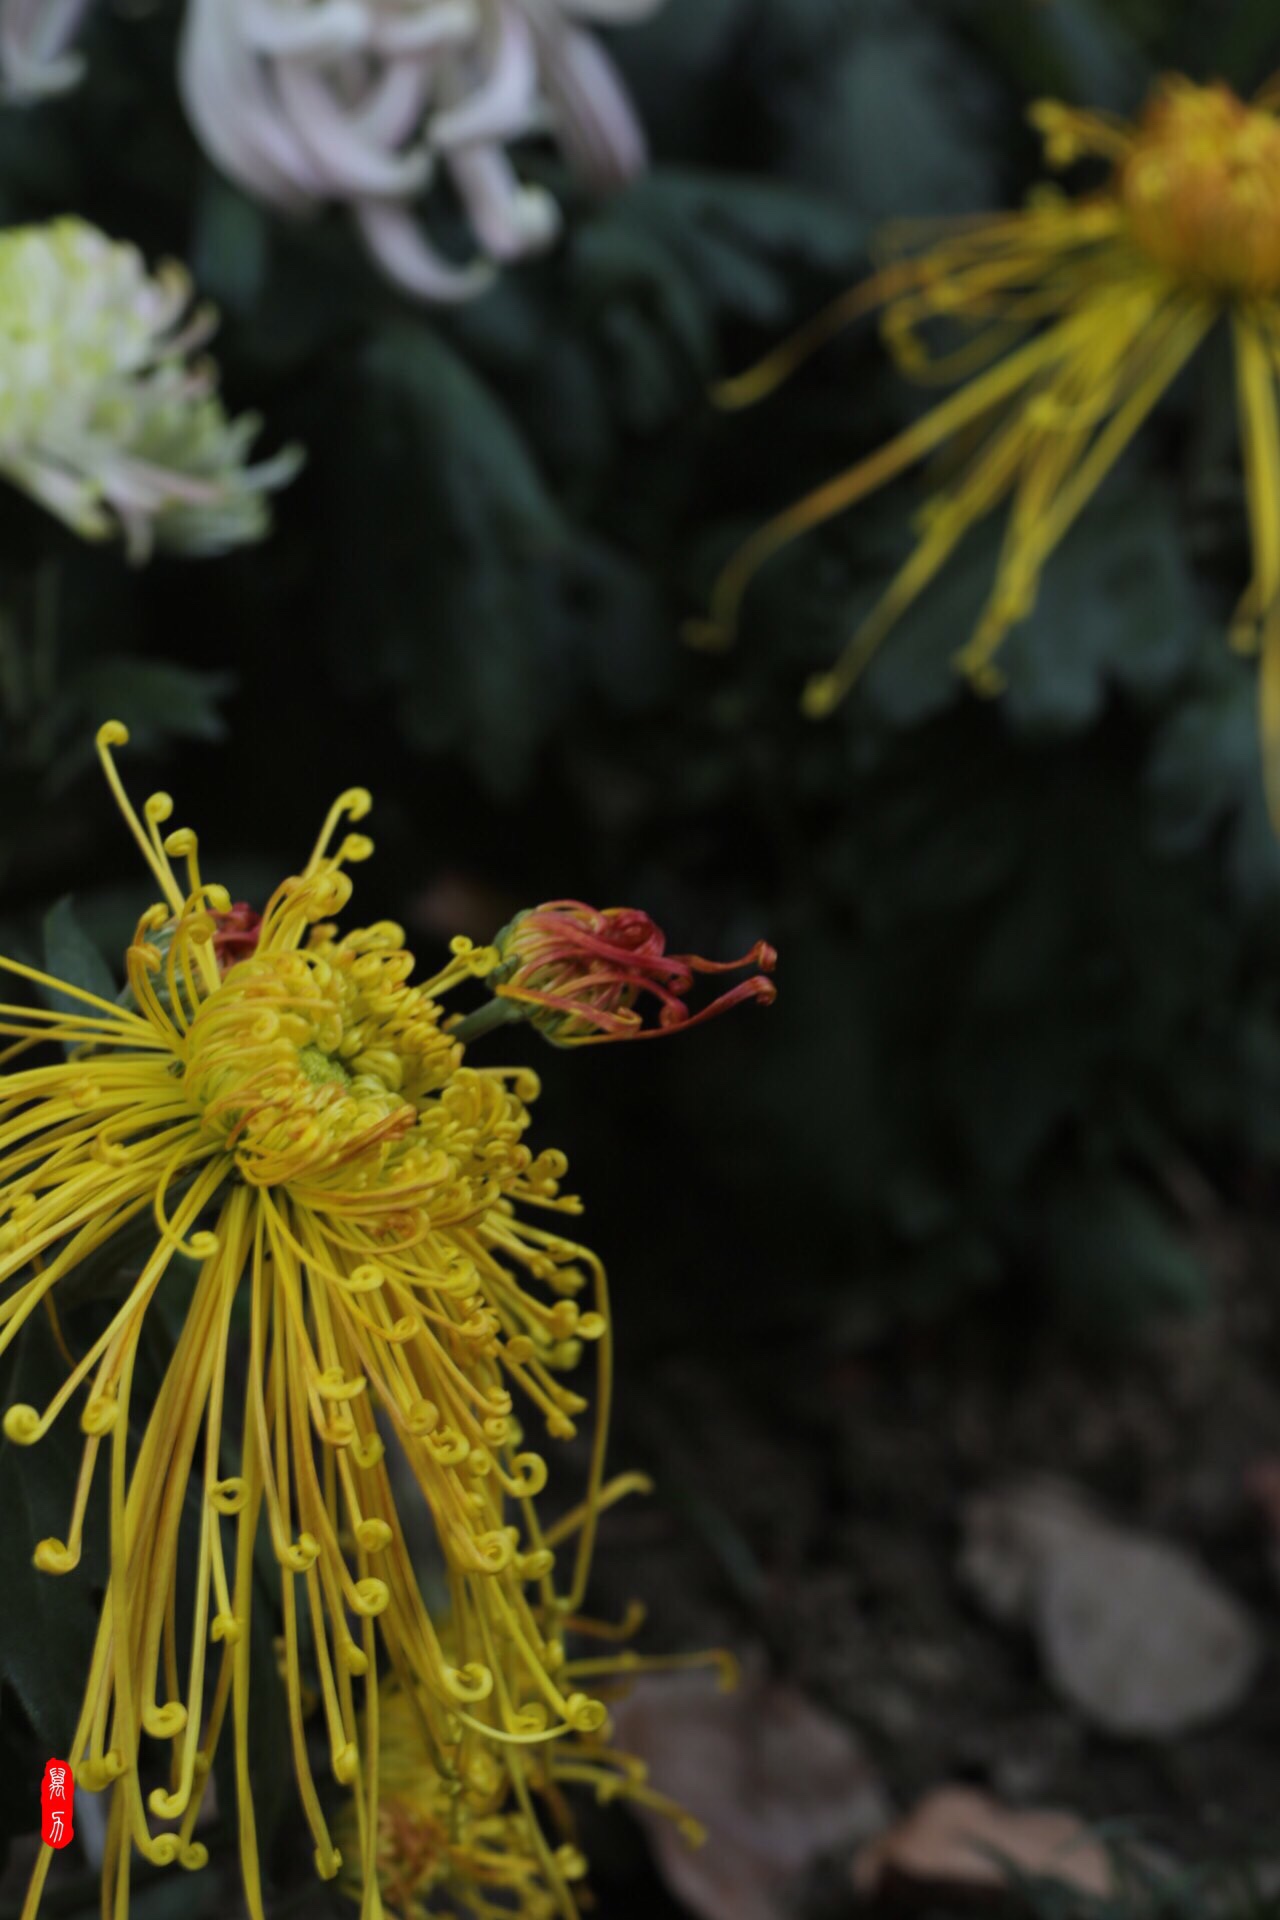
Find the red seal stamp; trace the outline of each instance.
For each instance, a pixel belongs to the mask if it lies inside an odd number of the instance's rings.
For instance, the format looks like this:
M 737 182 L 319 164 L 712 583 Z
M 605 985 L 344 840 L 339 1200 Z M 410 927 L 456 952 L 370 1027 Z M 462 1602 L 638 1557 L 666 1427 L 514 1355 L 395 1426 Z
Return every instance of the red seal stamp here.
M 58 1850 L 68 1845 L 73 1838 L 74 1774 L 66 1762 L 51 1757 L 46 1766 L 41 1791 L 41 1829 L 43 1843 Z

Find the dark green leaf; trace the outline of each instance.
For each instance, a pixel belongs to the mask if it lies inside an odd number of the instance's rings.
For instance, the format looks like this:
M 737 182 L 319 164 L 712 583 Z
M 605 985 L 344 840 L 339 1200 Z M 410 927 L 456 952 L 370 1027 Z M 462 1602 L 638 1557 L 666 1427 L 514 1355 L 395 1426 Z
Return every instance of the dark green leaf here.
M 70 1412 L 36 1445 L 26 1448 L 0 1441 L 0 1509 L 7 1518 L 5 1577 L 0 1582 L 0 1676 L 12 1686 L 37 1736 L 50 1752 L 65 1753 L 70 1746 L 88 1673 L 98 1614 L 92 1590 L 95 1572 L 91 1555 L 69 1574 L 54 1576 L 39 1572 L 31 1562 L 35 1546 L 43 1537 L 65 1537 L 75 1489 L 82 1438 Z M 5 1404 L 27 1403 L 42 1411 L 67 1372 L 43 1313 L 37 1313 L 24 1329 Z
M 1046 1278 L 1070 1316 L 1092 1331 L 1129 1332 L 1150 1316 L 1202 1307 L 1206 1296 L 1206 1278 L 1199 1264 L 1164 1212 L 1137 1186 L 1117 1175 L 1061 1179 L 1047 1194 L 1039 1223 Z
M 114 1001 L 119 988 L 103 956 L 80 924 L 71 898 L 67 896 L 57 902 L 46 915 L 43 922 L 44 968 L 50 975 L 108 1002 Z M 71 995 L 58 993 L 52 989 L 41 989 L 47 1005 L 61 1012 L 94 1015 L 95 1009 Z
M 120 656 L 105 658 L 79 673 L 64 697 L 78 718 L 94 727 L 106 718 L 119 718 L 129 727 L 137 747 L 153 746 L 169 738 L 221 741 L 227 731 L 219 708 L 233 685 L 232 677 L 222 672 L 197 669 L 172 662 Z

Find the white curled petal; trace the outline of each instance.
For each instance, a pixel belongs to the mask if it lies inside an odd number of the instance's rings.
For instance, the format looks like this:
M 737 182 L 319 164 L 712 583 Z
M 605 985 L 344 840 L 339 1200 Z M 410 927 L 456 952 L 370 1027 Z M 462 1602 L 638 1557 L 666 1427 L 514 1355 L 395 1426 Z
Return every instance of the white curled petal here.
M 642 172 L 647 160 L 647 144 L 640 124 L 611 59 L 588 34 L 560 26 L 539 37 L 543 75 L 558 141 L 573 169 L 598 192 L 614 188 Z
M 105 489 L 114 504 L 122 508 L 126 506 L 153 516 L 169 501 L 193 504 L 210 504 L 218 498 L 220 486 L 217 480 L 190 475 L 124 456 L 112 456 L 110 448 L 104 448 L 99 465 Z
M 560 11 L 567 16 L 609 26 L 619 26 L 637 24 L 653 16 L 666 4 L 666 0 L 558 0 Z
M 439 4 L 421 11 L 389 18 L 375 17 L 370 27 L 370 45 L 373 51 L 385 55 L 428 54 L 474 44 L 482 32 L 482 19 L 472 0 L 439 0 Z
M 371 23 L 368 7 L 359 0 L 320 0 L 304 8 L 282 4 L 280 0 L 238 0 L 240 31 L 253 50 L 268 57 L 332 56 L 359 50 L 368 43 Z
M 506 5 L 500 11 L 489 68 L 484 78 L 455 105 L 450 105 L 433 116 L 429 129 L 431 144 L 442 151 L 469 145 L 503 144 L 526 133 L 537 123 L 539 103 L 538 66 L 534 36 L 527 21 Z
M 84 61 L 77 55 L 69 53 L 58 59 L 31 61 L 19 49 L 7 49 L 0 52 L 0 96 L 9 101 L 29 102 L 67 91 L 78 83 L 84 72 Z
M 0 0 L 0 73 L 6 93 L 13 98 L 32 99 L 67 89 L 79 79 L 84 67 L 78 55 L 67 52 L 89 10 L 93 0 Z
M 81 475 L 70 473 L 46 460 L 7 455 L 0 457 L 0 471 L 38 503 L 86 538 L 104 538 L 110 533 L 110 520 L 97 503 L 93 486 Z
M 279 96 L 294 129 L 320 171 L 330 194 L 343 198 L 416 196 L 426 185 L 430 171 L 430 157 L 422 150 L 400 154 L 367 140 L 319 73 L 299 63 L 281 62 L 275 75 Z
M 431 84 L 431 65 L 425 58 L 404 56 L 391 60 L 383 74 L 369 88 L 365 97 L 349 114 L 349 123 L 360 138 L 385 148 L 399 148 L 422 124 Z
M 504 153 L 494 148 L 469 148 L 449 156 L 448 165 L 470 221 L 487 255 L 501 263 L 545 250 L 559 236 L 562 222 L 554 197 L 541 188 L 522 184 Z
M 373 257 L 396 284 L 414 297 L 434 304 L 460 304 L 476 297 L 493 285 L 494 269 L 482 260 L 459 266 L 446 260 L 430 246 L 410 213 L 395 204 L 369 201 L 357 204 L 352 211 Z
M 179 87 L 188 115 L 211 157 L 236 182 L 286 211 L 304 212 L 323 196 L 324 180 L 286 120 L 259 64 L 237 32 L 234 16 L 236 0 L 190 0 L 179 49 Z

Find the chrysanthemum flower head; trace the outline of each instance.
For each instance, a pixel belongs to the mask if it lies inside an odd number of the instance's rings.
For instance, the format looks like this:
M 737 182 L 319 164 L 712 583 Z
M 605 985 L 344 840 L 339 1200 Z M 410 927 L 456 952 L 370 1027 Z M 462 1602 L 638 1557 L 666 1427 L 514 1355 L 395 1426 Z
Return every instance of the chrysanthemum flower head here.
M 1031 110 L 1053 167 L 1101 158 L 1110 168 L 1103 188 L 1075 198 L 1041 188 L 1020 211 L 961 223 L 887 266 L 719 396 L 731 408 L 761 400 L 847 322 L 880 305 L 885 339 L 902 370 L 920 382 L 962 385 L 904 432 L 779 515 L 736 553 L 716 585 L 710 619 L 690 631 L 695 641 L 720 645 L 734 634 L 744 593 L 761 566 L 796 538 L 843 512 L 928 455 L 952 447 L 955 465 L 928 502 L 914 550 L 831 670 L 810 681 L 804 704 L 813 716 L 825 715 L 845 696 L 899 617 L 928 588 L 973 525 L 1007 505 L 1004 543 L 990 599 L 957 663 L 978 690 L 996 693 L 1003 683 L 995 658 L 1007 631 L 1032 613 L 1045 564 L 1193 355 L 1222 319 L 1232 326 L 1254 572 L 1231 631 L 1237 646 L 1262 649 L 1260 716 L 1272 808 L 1280 816 L 1280 124 L 1280 88 L 1274 85 L 1248 105 L 1223 84 L 1201 86 L 1176 76 L 1159 84 L 1136 125 L 1044 101 Z M 960 342 L 955 352 L 937 350 L 937 330 Z
M 605 1277 L 595 1257 L 561 1231 L 579 1203 L 561 1193 L 564 1157 L 524 1143 L 538 1081 L 529 1071 L 473 1067 L 443 1019 L 442 997 L 496 965 L 497 953 L 457 940 L 443 969 L 415 985 L 401 930 L 388 921 L 343 933 L 333 924 L 372 845 L 358 825 L 371 804 L 363 789 L 340 795 L 303 870 L 278 888 L 258 923 L 202 874 L 195 834 L 168 830 L 173 802 L 157 793 L 135 814 L 113 763 L 126 732 L 112 722 L 98 736 L 104 771 L 162 897 L 142 918 L 127 957 L 128 992 L 120 1005 L 3 959 L 0 968 L 69 996 L 75 1012 L 0 1008 L 0 1337 L 2 1351 L 91 1254 L 136 1221 L 152 1221 L 155 1245 L 46 1407 L 10 1406 L 2 1424 L 12 1444 L 34 1445 L 77 1399 L 86 1444 L 65 1538 L 42 1541 L 35 1562 L 49 1574 L 75 1570 L 101 1453 L 109 1456 L 110 1574 L 81 1719 L 61 1746 L 85 1789 L 113 1786 L 105 1879 L 108 1912 L 127 1915 L 130 1848 L 157 1862 L 202 1863 L 194 1822 L 225 1719 L 233 1720 L 241 1847 L 249 1910 L 262 1915 L 248 1755 L 250 1605 L 256 1536 L 264 1525 L 279 1570 L 283 1675 L 296 1781 L 324 1876 L 340 1865 L 314 1778 L 303 1710 L 311 1690 L 332 1776 L 359 1794 L 367 1846 L 378 1826 L 376 1678 L 380 1664 L 411 1692 L 440 1767 L 465 1779 L 480 1754 L 600 1728 L 606 1712 L 565 1663 L 562 1622 L 578 1608 L 599 1503 L 609 1382 Z M 557 1556 L 532 1507 L 547 1470 L 523 1437 L 520 1414 L 567 1438 L 587 1403 L 564 1380 L 589 1343 L 599 1350 L 599 1419 L 572 1571 L 558 1599 L 549 1585 Z M 194 1264 L 184 1323 L 150 1406 L 134 1394 L 135 1361 L 156 1289 L 180 1256 Z M 434 1521 L 449 1609 L 447 1643 L 419 1592 L 386 1448 Z M 188 1619 L 178 1623 L 179 1531 L 193 1502 L 199 1540 Z M 248 1324 L 247 1368 L 228 1368 L 233 1311 Z M 51 1854 L 43 1850 L 25 1912 L 34 1915 Z M 69 1056 L 41 1063 L 48 1042 Z
M 738 961 L 712 962 L 693 954 L 667 954 L 665 934 L 647 913 L 635 908 L 598 909 L 574 900 L 548 902 L 521 914 L 494 938 L 499 961 L 486 982 L 507 1017 L 526 1018 L 554 1043 L 566 1046 L 645 1037 L 688 1029 L 748 1001 L 769 1005 L 777 997 L 771 975 L 777 954 L 762 940 Z M 694 1013 L 687 1003 L 697 977 L 739 972 L 749 967 L 760 969 Z M 637 1004 L 646 996 L 657 1005 L 656 1024 L 647 1027 Z
M 328 203 L 349 207 L 381 267 L 405 290 L 429 302 L 470 299 L 490 284 L 495 266 L 544 249 L 560 231 L 559 207 L 547 189 L 522 181 L 508 149 L 531 133 L 551 132 L 577 174 L 600 189 L 623 181 L 643 166 L 646 146 L 634 113 L 608 56 L 579 20 L 637 21 L 656 10 L 660 0 L 363 0 L 188 0 L 180 78 L 191 120 L 213 159 L 248 191 L 289 213 L 305 213 Z M 419 217 L 442 170 L 456 193 L 477 247 L 476 258 L 459 263 L 429 239 Z
M 0 232 L 0 473 L 87 539 L 122 533 L 131 558 L 144 559 L 156 545 L 182 552 L 215 552 L 258 538 L 268 529 L 266 494 L 289 480 L 300 462 L 294 450 L 254 466 L 246 458 L 259 424 L 252 416 L 229 419 L 216 392 L 213 367 L 191 357 L 213 332 L 212 313 L 193 309 L 189 277 L 175 262 L 150 273 L 135 247 L 113 241 L 81 219 L 67 218 Z
M 1117 188 L 1136 245 L 1190 284 L 1197 281 L 1230 297 L 1268 296 L 1280 291 L 1280 126 L 1271 113 L 1248 106 L 1223 84 L 1201 87 L 1171 83 L 1152 100 L 1118 169 Z M 1050 114 L 1044 129 L 1051 138 L 1054 117 Z

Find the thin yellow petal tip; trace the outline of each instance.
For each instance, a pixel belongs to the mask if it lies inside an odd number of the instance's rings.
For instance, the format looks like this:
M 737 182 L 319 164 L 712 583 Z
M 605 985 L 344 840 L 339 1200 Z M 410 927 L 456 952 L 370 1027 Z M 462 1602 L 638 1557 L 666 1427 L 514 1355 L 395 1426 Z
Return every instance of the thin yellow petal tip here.
M 803 690 L 800 704 L 802 713 L 807 719 L 818 720 L 829 717 L 839 703 L 841 695 L 839 686 L 834 676 L 829 674 L 820 674 L 812 677 Z
M 744 374 L 728 378 L 715 384 L 709 391 L 710 402 L 718 411 L 733 412 L 745 410 L 753 405 L 770 390 L 769 384 L 759 378 L 759 369 L 754 368 Z
M 963 676 L 974 693 L 984 699 L 997 698 L 1007 690 L 1008 683 L 1007 676 L 998 668 L 987 660 L 969 661 L 962 652 L 956 656 L 954 663 L 957 671 Z
M 42 1428 L 40 1416 L 34 1407 L 20 1402 L 8 1407 L 3 1419 L 3 1431 L 6 1438 L 15 1445 L 29 1446 L 39 1439 Z

